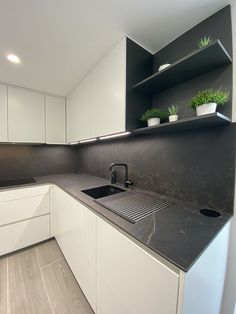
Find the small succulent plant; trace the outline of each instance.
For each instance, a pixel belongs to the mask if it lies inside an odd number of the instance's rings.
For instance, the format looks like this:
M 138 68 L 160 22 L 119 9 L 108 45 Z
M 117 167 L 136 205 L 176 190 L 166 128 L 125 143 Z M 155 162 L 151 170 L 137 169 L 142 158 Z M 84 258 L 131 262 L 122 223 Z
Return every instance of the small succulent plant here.
M 212 43 L 213 39 L 212 41 L 211 36 L 205 36 L 201 38 L 198 42 L 198 48 L 200 48 L 200 49 L 207 46 Z
M 168 108 L 169 115 L 177 115 L 177 114 L 179 110 L 179 106 L 177 105 L 172 105 L 169 107 Z

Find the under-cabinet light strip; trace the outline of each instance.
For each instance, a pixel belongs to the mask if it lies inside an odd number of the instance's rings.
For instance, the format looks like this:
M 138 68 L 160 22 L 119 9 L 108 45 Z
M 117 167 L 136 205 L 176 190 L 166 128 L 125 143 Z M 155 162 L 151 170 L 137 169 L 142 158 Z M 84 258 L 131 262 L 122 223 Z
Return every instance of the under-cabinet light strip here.
M 129 135 L 131 132 L 125 132 L 121 133 L 110 135 L 99 137 L 99 140 L 101 140 L 113 138 L 123 136 Z
M 97 138 L 91 138 L 93 139 L 88 139 L 79 141 L 79 143 L 82 143 L 93 142 L 97 140 Z
M 114 138 L 128 135 L 132 132 L 121 132 L 123 133 L 114 134 L 110 135 L 102 136 L 98 138 L 95 138 L 87 139 L 79 141 L 71 142 L 70 145 L 75 145 L 85 143 L 94 142 L 98 140 L 96 139 L 102 140 Z
M 70 145 L 76 145 L 80 143 L 77 141 L 75 142 L 70 142 Z

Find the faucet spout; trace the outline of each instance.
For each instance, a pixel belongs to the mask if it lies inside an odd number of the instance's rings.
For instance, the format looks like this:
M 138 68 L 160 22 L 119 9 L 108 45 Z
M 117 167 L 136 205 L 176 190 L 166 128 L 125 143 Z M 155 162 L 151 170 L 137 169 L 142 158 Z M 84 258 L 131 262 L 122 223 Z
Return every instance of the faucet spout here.
M 123 163 L 112 163 L 109 168 L 111 175 L 111 183 L 114 183 L 114 175 L 113 168 L 116 167 L 124 167 L 125 169 L 125 174 L 124 187 L 127 188 L 131 185 L 133 184 L 128 178 L 128 168 L 127 164 Z

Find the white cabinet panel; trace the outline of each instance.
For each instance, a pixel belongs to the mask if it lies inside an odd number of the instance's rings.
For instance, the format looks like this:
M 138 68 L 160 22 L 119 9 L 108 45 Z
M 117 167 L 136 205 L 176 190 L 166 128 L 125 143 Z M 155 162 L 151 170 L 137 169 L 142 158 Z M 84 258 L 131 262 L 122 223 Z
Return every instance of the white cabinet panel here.
M 43 195 L 27 198 L 12 200 L 13 201 L 0 202 L 0 225 L 3 225 L 15 222 L 26 219 L 28 219 L 34 216 L 37 216 L 49 213 L 49 194 L 45 194 L 47 195 Z
M 8 130 L 7 113 L 7 87 L 5 86 L 1 86 L 0 84 L 0 142 L 7 142 L 8 140 Z
M 9 142 L 18 142 L 45 143 L 45 114 L 44 95 L 40 93 L 34 92 L 29 91 L 11 87 L 8 87 L 8 115 L 9 137 Z
M 220 313 L 224 286 L 224 282 L 227 263 L 228 249 L 228 242 L 230 231 L 230 225 L 228 223 L 204 252 L 187 273 L 182 274 L 184 275 L 183 299 L 179 303 L 182 308 L 179 312 L 182 314 L 197 314 L 201 313 L 212 314 L 216 314 Z
M 65 127 L 66 129 L 65 122 L 65 99 L 58 97 L 46 95 L 46 143 L 50 144 L 59 143 L 65 143 L 66 139 L 65 138 Z
M 1 190 L 0 195 L 0 202 L 9 201 L 24 198 L 41 195 L 49 193 L 49 185 L 41 185 L 43 186 L 38 186 L 23 188 L 13 188 L 5 190 Z
M 91 123 L 90 118 L 90 76 L 84 78 L 76 89 L 67 99 L 67 136 L 68 142 L 71 142 L 89 138 L 91 137 L 90 126 Z
M 126 108 L 126 39 L 124 39 L 114 47 L 96 66 L 90 75 L 91 77 L 91 137 L 93 137 L 125 131 L 126 125 L 126 118 L 125 114 Z
M 152 314 L 176 314 L 177 306 L 178 291 L 179 275 L 174 272 L 158 261 L 104 221 L 97 219 L 97 314 L 119 314 L 123 313 L 136 314 L 141 314 L 145 313 Z
M 45 240 L 50 238 L 49 215 L 44 216 L 35 218 L 6 226 L 0 227 L 0 255 L 6 254 L 14 251 L 28 246 Z
M 96 215 L 83 205 L 58 188 L 54 186 L 54 209 L 51 213 L 52 217 L 52 230 L 65 257 L 71 269 L 90 304 L 95 311 L 96 307 Z
M 68 142 L 76 141 L 125 131 L 126 127 L 126 37 L 112 49 L 94 68 L 80 83 L 78 87 L 67 98 L 67 137 Z

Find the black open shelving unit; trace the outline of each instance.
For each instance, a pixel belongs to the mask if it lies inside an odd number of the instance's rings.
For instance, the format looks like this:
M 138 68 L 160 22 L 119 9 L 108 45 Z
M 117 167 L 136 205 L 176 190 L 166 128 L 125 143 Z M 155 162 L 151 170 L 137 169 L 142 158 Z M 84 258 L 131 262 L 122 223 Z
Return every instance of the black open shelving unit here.
M 179 131 L 188 130 L 199 128 L 217 126 L 222 126 L 227 125 L 231 123 L 231 119 L 225 116 L 218 112 L 214 113 L 200 116 L 196 116 L 189 118 L 187 118 L 172 122 L 167 122 L 156 126 L 140 128 L 133 131 L 133 135 L 144 134 L 148 135 L 155 134 L 159 134 L 175 132 Z
M 152 75 L 138 83 L 133 86 L 136 90 L 149 94 L 155 94 L 163 90 L 179 84 L 185 81 L 189 80 L 206 73 L 233 62 L 230 56 L 219 39 L 217 39 L 210 44 L 206 47 L 196 50 L 184 57 L 177 61 L 167 68 Z

